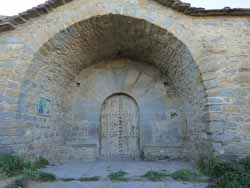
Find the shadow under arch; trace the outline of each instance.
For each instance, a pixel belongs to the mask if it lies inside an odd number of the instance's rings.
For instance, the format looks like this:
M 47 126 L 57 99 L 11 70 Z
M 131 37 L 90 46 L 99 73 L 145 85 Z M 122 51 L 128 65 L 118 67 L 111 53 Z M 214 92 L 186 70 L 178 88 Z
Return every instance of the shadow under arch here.
M 42 117 L 47 123 L 49 132 L 54 121 L 62 122 L 63 102 L 63 98 L 67 87 L 83 69 L 104 59 L 111 59 L 119 57 L 123 57 L 155 65 L 168 79 L 171 85 L 175 88 L 176 92 L 182 99 L 185 104 L 185 109 L 190 135 L 189 141 L 192 149 L 189 158 L 195 158 L 208 152 L 203 145 L 210 146 L 208 138 L 200 135 L 207 135 L 208 124 L 204 117 L 208 114 L 205 108 L 206 100 L 206 95 L 200 71 L 197 64 L 194 60 L 190 51 L 186 45 L 171 33 L 164 29 L 145 20 L 117 14 L 110 14 L 90 18 L 74 24 L 66 29 L 58 33 L 41 47 L 34 56 L 33 61 L 26 73 L 21 88 L 21 94 L 19 98 L 18 113 L 21 119 L 25 117 L 36 118 L 39 125 L 43 123 L 38 119 L 42 116 L 34 110 L 34 107 L 41 96 L 50 98 L 53 102 L 52 112 L 49 117 Z M 63 125 L 58 124 L 57 130 Z M 63 136 L 63 131 L 57 134 Z M 33 139 L 39 142 L 39 137 Z M 51 142 L 48 138 L 47 145 Z M 38 71 L 43 69 L 45 71 Z

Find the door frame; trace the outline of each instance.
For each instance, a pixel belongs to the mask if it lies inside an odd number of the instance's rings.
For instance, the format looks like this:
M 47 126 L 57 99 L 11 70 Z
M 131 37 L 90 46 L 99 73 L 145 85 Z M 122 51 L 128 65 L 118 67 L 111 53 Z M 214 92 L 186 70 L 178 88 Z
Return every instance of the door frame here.
M 102 159 L 101 152 L 101 145 L 102 140 L 101 136 L 102 132 L 102 111 L 105 103 L 108 99 L 114 97 L 112 96 L 120 95 L 124 95 L 132 99 L 136 105 L 138 110 L 138 144 L 139 156 L 140 160 L 142 158 L 142 154 L 141 139 L 141 128 L 140 113 L 140 109 L 138 104 L 134 97 L 126 93 L 122 92 L 116 92 L 118 93 L 114 93 L 105 98 L 101 104 L 99 116 L 99 120 L 98 137 L 99 143 L 98 154 L 98 158 Z

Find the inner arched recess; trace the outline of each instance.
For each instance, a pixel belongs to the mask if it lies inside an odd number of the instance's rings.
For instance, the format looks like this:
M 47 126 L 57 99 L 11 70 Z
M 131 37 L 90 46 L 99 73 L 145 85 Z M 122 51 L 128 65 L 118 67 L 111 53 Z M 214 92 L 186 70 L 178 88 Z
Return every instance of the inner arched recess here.
M 159 69 L 165 80 L 165 84 L 170 85 L 174 90 L 183 103 L 182 110 L 185 113 L 188 132 L 186 140 L 187 158 L 196 160 L 198 156 L 206 154 L 208 151 L 209 142 L 207 136 L 207 124 L 205 115 L 206 113 L 205 109 L 206 97 L 200 71 L 189 50 L 185 44 L 179 40 L 172 34 L 166 30 L 141 19 L 119 15 L 105 15 L 91 18 L 77 23 L 58 33 L 41 47 L 39 51 L 34 55 L 33 62 L 27 72 L 23 81 L 18 112 L 23 115 L 31 113 L 31 108 L 37 105 L 38 98 L 42 96 L 48 97 L 53 103 L 48 116 L 41 116 L 33 130 L 33 138 L 26 150 L 30 153 L 34 153 L 48 155 L 57 155 L 58 145 L 63 145 L 65 133 L 64 124 L 64 106 L 63 106 L 65 95 L 69 92 L 68 87 L 84 69 L 105 59 L 110 59 L 125 58 L 150 64 Z M 37 130 L 41 131 L 39 135 L 36 135 Z M 35 147 L 38 145 L 42 147 Z

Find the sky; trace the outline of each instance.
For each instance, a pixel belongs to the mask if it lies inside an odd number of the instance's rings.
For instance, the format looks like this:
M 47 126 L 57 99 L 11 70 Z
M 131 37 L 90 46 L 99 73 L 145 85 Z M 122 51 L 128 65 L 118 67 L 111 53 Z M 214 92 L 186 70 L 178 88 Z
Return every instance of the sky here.
M 12 16 L 24 11 L 37 5 L 45 2 L 45 0 L 0 0 L 0 15 Z M 250 0 L 182 0 L 183 2 L 187 2 L 192 4 L 192 6 L 197 7 L 203 7 L 207 9 L 218 9 L 223 8 L 228 6 L 234 8 L 250 8 Z

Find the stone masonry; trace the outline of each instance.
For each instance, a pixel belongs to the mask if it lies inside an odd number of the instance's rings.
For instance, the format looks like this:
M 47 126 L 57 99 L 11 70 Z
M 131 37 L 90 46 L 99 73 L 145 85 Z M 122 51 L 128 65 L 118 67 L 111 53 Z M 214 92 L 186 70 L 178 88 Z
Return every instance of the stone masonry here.
M 241 158 L 250 155 L 250 16 L 250 9 L 240 9 L 206 10 L 192 7 L 188 4 L 175 0 L 53 0 L 13 17 L 0 17 L 0 153 L 15 153 L 33 157 L 43 156 L 54 162 L 63 162 L 69 160 L 94 160 L 101 157 L 103 143 L 109 142 L 114 149 L 110 151 L 110 155 L 120 152 L 129 153 L 131 144 L 138 141 L 138 145 L 134 145 L 141 159 L 153 160 L 160 159 L 183 159 L 196 160 L 200 157 L 216 155 L 226 159 Z M 105 101 L 111 97 L 121 95 L 121 99 L 115 99 L 105 106 Z M 103 108 L 108 118 L 102 119 Z M 139 132 L 132 134 L 132 129 Z M 105 140 L 102 135 L 110 138 Z M 111 109 L 121 109 L 116 111 Z

